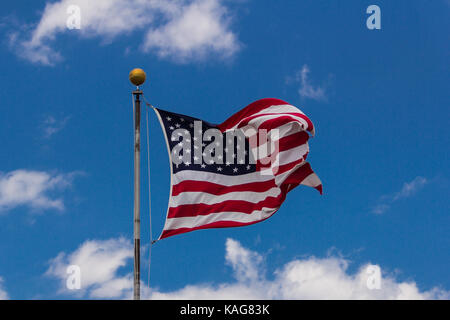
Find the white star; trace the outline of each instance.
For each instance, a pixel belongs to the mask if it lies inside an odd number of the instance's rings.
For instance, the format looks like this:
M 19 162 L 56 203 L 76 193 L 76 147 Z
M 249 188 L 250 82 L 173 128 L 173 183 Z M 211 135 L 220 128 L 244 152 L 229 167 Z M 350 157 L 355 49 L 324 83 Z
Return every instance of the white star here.
M 191 123 L 189 125 L 190 128 L 194 127 L 194 125 L 195 124 Z
M 218 172 L 219 171 L 220 171 L 224 170 L 220 167 L 217 167 Z
M 170 130 L 174 130 L 174 127 L 172 126 L 169 127 Z
M 201 164 L 201 168 L 205 168 L 207 166 L 205 164 Z
M 210 160 L 209 162 L 210 164 L 214 164 L 214 160 Z
M 180 126 L 180 124 L 176 123 L 175 125 L 178 129 Z
M 191 163 L 190 162 L 186 162 L 185 165 L 185 166 L 189 166 Z
M 250 170 L 251 166 L 249 165 L 247 165 L 246 168 L 248 170 Z
M 171 117 L 167 116 L 169 117 L 166 117 L 167 122 L 168 121 L 171 121 Z
M 233 171 L 234 172 L 236 173 L 238 170 L 238 168 L 234 168 Z
M 183 122 L 184 122 L 184 118 L 180 118 L 180 121 Z

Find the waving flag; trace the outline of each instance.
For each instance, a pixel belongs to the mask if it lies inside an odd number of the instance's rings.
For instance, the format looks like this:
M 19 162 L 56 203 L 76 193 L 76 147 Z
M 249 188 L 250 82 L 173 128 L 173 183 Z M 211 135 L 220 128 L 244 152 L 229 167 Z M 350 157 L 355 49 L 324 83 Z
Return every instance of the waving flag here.
M 315 129 L 309 118 L 297 108 L 281 100 L 269 98 L 256 101 L 232 116 L 222 124 L 216 125 L 195 118 L 158 109 L 155 109 L 165 134 L 171 165 L 171 190 L 165 226 L 159 239 L 199 229 L 243 226 L 253 224 L 267 219 L 277 211 L 285 199 L 288 192 L 300 184 L 313 187 L 322 193 L 322 184 L 306 159 L 309 151 L 308 142 L 310 134 L 314 135 Z

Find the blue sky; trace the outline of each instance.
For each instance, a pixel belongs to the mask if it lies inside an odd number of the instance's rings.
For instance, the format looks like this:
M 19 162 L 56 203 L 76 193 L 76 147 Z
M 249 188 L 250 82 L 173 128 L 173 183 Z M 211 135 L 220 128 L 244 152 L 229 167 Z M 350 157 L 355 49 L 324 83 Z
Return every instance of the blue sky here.
M 310 142 L 309 160 L 324 184 L 324 196 L 302 186 L 290 193 L 280 210 L 267 221 L 247 227 L 196 231 L 160 241 L 152 247 L 151 283 L 153 298 L 227 296 L 232 292 L 241 297 L 256 297 L 263 286 L 282 288 L 269 298 L 305 298 L 328 297 L 330 290 L 342 297 L 449 297 L 450 284 L 449 157 L 449 1 L 262 1 L 202 0 L 166 2 L 111 1 L 61 1 L 16 1 L 2 4 L 0 19 L 1 48 L 0 53 L 0 145 L 0 297 L 15 299 L 122 298 L 129 296 L 133 229 L 133 176 L 131 87 L 127 75 L 133 67 L 142 67 L 149 77 L 143 88 L 146 97 L 154 106 L 218 123 L 255 100 L 274 96 L 297 106 L 311 118 L 318 133 Z M 169 192 L 170 172 L 164 139 L 156 116 L 150 112 L 150 140 L 153 235 L 158 236 L 163 227 Z M 144 249 L 148 249 L 149 231 L 146 160 L 142 158 L 142 238 Z M 361 290 L 359 281 L 369 263 L 380 267 L 383 277 L 381 290 Z M 83 290 L 65 290 L 65 266 L 81 262 Z M 381 8 L 381 30 L 368 30 L 366 8 L 373 3 Z M 67 29 L 67 5 L 79 5 L 82 29 Z M 305 278 L 310 285 L 302 290 L 290 276 L 306 277 L 307 271 L 321 270 L 320 280 Z M 147 255 L 143 251 L 142 278 L 147 281 Z M 400 295 L 404 284 L 416 295 Z

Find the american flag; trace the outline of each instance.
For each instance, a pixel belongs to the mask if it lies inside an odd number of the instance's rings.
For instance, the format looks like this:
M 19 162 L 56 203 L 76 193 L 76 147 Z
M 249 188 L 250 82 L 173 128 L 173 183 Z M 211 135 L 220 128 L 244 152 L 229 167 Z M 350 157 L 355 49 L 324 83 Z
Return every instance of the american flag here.
M 309 151 L 308 140 L 310 135 L 314 135 L 315 129 L 309 118 L 297 108 L 279 99 L 268 98 L 256 101 L 235 114 L 221 124 L 216 125 L 191 117 L 155 108 L 165 135 L 171 163 L 171 190 L 167 215 L 163 231 L 158 240 L 171 236 L 200 229 L 243 226 L 253 224 L 269 218 L 279 209 L 289 191 L 301 184 L 315 188 L 322 194 L 322 183 L 306 160 Z

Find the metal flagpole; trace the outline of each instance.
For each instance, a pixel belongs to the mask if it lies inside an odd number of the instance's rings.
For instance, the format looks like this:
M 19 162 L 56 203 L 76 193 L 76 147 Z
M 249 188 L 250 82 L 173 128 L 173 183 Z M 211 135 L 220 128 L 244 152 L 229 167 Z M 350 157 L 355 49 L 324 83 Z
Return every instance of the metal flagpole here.
M 136 89 L 132 93 L 134 97 L 134 104 L 135 108 L 134 113 L 134 300 L 140 300 L 140 121 L 141 117 L 140 104 L 140 97 L 143 93 L 138 86 L 142 85 L 145 82 L 146 76 L 145 72 L 141 69 L 133 69 L 129 75 L 130 82 L 136 86 Z

